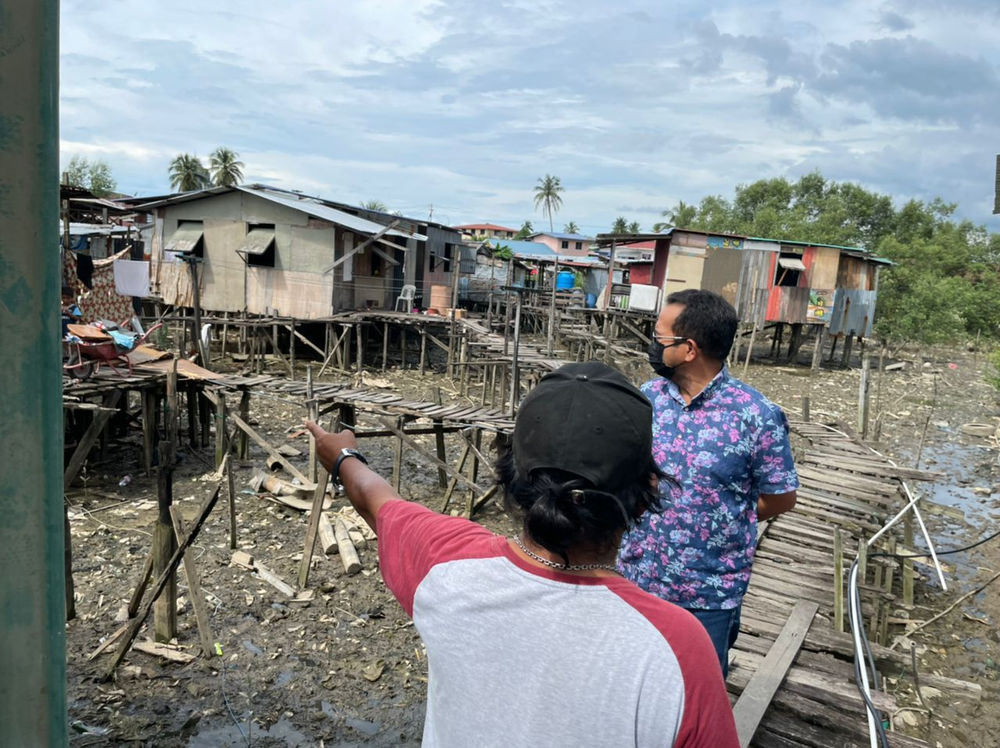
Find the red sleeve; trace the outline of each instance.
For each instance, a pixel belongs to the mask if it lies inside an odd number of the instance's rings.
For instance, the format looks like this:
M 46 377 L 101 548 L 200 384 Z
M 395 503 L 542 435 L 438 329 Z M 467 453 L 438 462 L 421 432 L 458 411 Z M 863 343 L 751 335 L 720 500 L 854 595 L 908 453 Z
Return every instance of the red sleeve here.
M 477 524 L 466 519 L 438 514 L 419 504 L 402 500 L 393 500 L 385 503 L 380 509 L 376 518 L 380 567 L 384 581 L 407 613 L 412 616 L 413 600 L 417 587 L 433 566 L 447 561 L 495 556 L 502 552 L 501 538 Z
M 681 669 L 685 692 L 683 717 L 674 748 L 738 748 L 739 742 L 731 705 L 728 698 L 718 658 L 710 638 L 701 623 L 689 612 L 638 589 L 624 588 L 618 592 L 631 605 L 655 625 L 670 645 Z

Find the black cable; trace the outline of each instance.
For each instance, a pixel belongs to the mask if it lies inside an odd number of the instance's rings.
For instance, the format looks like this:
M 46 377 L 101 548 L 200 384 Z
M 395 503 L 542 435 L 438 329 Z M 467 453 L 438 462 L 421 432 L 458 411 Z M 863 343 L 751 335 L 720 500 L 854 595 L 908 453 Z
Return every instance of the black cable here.
M 936 555 L 940 556 L 954 554 L 970 550 L 982 545 L 991 540 L 1000 536 L 1000 529 L 990 535 L 975 542 L 969 545 L 944 551 L 937 551 Z M 925 558 L 933 556 L 930 552 L 913 554 L 903 554 L 886 552 L 869 553 L 867 558 L 880 557 L 893 557 L 901 559 L 914 558 Z
M 251 744 L 249 736 L 243 732 L 241 724 L 237 718 L 231 706 L 225 687 L 225 674 L 227 667 L 224 661 L 220 669 L 221 677 L 221 689 L 226 708 L 232 720 L 237 727 L 241 737 L 249 748 Z

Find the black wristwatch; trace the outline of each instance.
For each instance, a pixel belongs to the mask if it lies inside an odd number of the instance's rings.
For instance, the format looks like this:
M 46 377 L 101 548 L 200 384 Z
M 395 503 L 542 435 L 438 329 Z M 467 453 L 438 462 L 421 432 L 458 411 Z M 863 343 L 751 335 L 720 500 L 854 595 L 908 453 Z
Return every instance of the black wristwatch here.
M 339 475 L 341 466 L 344 460 L 350 457 L 356 458 L 366 465 L 369 463 L 361 452 L 355 449 L 349 448 L 343 448 L 339 454 L 332 470 L 330 476 L 334 484 L 340 484 Z

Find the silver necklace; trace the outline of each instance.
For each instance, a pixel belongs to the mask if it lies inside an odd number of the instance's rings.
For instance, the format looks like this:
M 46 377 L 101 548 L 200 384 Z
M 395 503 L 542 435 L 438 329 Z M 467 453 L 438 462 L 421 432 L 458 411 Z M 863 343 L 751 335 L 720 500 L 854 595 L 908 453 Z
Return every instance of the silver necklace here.
M 610 564 L 590 563 L 592 564 L 573 564 L 569 565 L 557 563 L 536 554 L 527 548 L 521 539 L 519 535 L 514 535 L 513 539 L 517 546 L 527 555 L 534 560 L 546 566 L 560 570 L 580 571 L 595 570 L 600 569 L 618 573 L 614 565 Z

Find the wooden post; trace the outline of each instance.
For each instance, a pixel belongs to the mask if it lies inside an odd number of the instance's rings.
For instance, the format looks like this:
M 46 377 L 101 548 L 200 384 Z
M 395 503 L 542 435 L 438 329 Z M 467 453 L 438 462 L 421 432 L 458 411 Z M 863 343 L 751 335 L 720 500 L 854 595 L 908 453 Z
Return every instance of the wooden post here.
M 147 387 L 141 391 L 141 400 L 143 432 L 143 451 L 145 475 L 149 478 L 152 474 L 153 453 L 156 428 L 156 394 L 153 388 Z
M 862 360 L 861 376 L 860 377 L 858 401 L 858 431 L 862 439 L 866 439 L 868 434 L 869 414 L 869 390 L 870 356 L 866 354 Z
M 557 255 L 553 266 L 552 277 L 552 287 L 551 291 L 547 337 L 547 354 L 552 357 L 554 348 L 554 336 L 556 311 L 556 289 L 559 263 Z
M 459 378 L 460 380 L 460 391 L 463 396 L 467 396 L 468 392 L 468 374 L 469 370 L 467 352 L 468 354 L 468 341 L 467 336 L 462 332 L 459 355 L 459 362 L 461 370 Z
M 359 321 L 354 328 L 356 340 L 357 355 L 356 366 L 356 370 L 359 375 L 362 373 L 363 361 L 363 346 L 364 342 L 362 336 L 362 325 Z
M 516 299 L 513 350 L 511 367 L 510 388 L 510 412 L 512 416 L 516 411 L 519 398 L 519 386 L 520 382 L 519 361 L 520 328 L 522 301 L 522 294 L 517 291 Z
M 312 364 L 307 364 L 306 392 L 307 406 L 308 417 L 310 421 L 316 422 L 318 418 L 318 404 L 314 398 L 313 371 Z M 317 477 L 317 455 L 315 438 L 310 431 L 308 435 L 309 451 L 309 459 L 307 475 L 311 481 L 315 482 Z
M 616 252 L 616 243 L 613 238 L 611 241 L 608 266 L 608 279 L 605 291 L 604 310 L 606 311 L 611 308 L 611 301 L 613 285 L 615 256 Z
M 231 445 L 227 447 L 227 457 L 224 458 L 228 492 L 230 535 L 230 549 L 237 549 L 236 500 L 235 484 L 233 474 L 233 457 Z
M 384 373 L 387 369 L 388 346 L 389 334 L 389 326 L 388 322 L 384 322 L 383 325 L 382 354 L 382 364 L 381 369 Z
M 816 330 L 814 346 L 811 362 L 810 371 L 814 372 L 818 370 L 820 364 L 822 351 L 826 336 L 827 329 L 827 325 L 819 325 Z
M 395 440 L 394 448 L 392 482 L 393 488 L 398 495 L 401 483 L 401 467 L 403 447 L 403 441 L 401 436 Z M 404 425 L 404 419 L 401 417 L 397 417 L 396 422 L 398 429 L 402 430 Z
M 177 409 L 177 375 L 175 366 L 168 372 L 166 389 L 165 412 L 166 437 L 160 444 L 157 490 L 158 502 L 158 515 L 154 524 L 152 573 L 156 578 L 166 573 L 177 547 L 170 511 L 172 503 L 172 477 L 176 453 Z M 176 612 L 177 590 L 176 573 L 170 572 L 165 581 L 165 587 L 153 605 L 154 619 L 154 637 L 156 641 L 167 642 L 176 635 Z
M 843 539 L 840 527 L 834 527 L 833 549 L 834 561 L 834 622 L 836 630 L 842 633 L 845 629 L 844 618 L 844 576 Z
M 185 553 L 182 558 L 189 589 L 189 597 L 195 613 L 203 657 L 210 660 L 214 655 L 214 639 L 200 584 L 200 577 L 193 558 L 189 554 Z M 185 536 L 181 514 L 176 506 L 171 506 L 170 511 L 176 544 L 183 544 Z
M 192 279 L 192 284 L 194 339 L 199 356 L 199 363 L 207 368 L 209 365 L 208 352 L 202 344 L 201 335 L 201 317 L 200 294 L 199 282 L 197 270 L 197 265 L 202 259 L 193 256 L 188 258 Z
M 250 401 L 251 393 L 248 387 L 242 390 L 239 408 L 239 415 L 245 422 L 249 420 Z M 248 435 L 241 430 L 237 438 L 237 456 L 242 460 L 248 459 L 249 447 Z
M 193 381 L 188 381 L 185 387 L 185 391 L 188 421 L 188 439 L 189 445 L 193 448 L 199 447 L 198 440 L 199 432 L 197 415 L 198 411 L 198 405 L 196 401 L 196 395 Z
M 904 558 L 902 561 L 902 593 L 903 601 L 906 606 L 912 606 L 914 602 L 914 562 L 912 558 Z M 908 554 L 913 547 L 914 534 L 913 523 L 913 513 L 908 511 L 903 520 L 904 534 L 903 541 Z
M 227 447 L 226 407 L 225 392 L 220 389 L 216 394 L 217 400 L 217 404 L 215 408 L 215 465 L 217 469 L 221 466 Z
M 807 394 L 801 397 L 802 420 L 805 422 L 810 422 L 810 398 Z
M 427 333 L 425 328 L 422 325 L 419 329 L 420 335 L 420 353 L 419 372 L 422 377 L 425 373 L 426 367 L 426 356 L 427 350 L 426 343 Z

